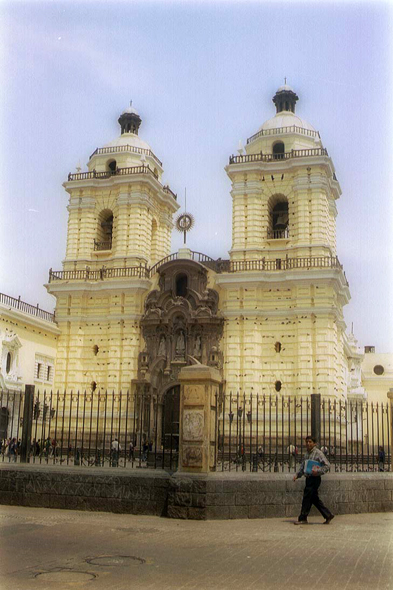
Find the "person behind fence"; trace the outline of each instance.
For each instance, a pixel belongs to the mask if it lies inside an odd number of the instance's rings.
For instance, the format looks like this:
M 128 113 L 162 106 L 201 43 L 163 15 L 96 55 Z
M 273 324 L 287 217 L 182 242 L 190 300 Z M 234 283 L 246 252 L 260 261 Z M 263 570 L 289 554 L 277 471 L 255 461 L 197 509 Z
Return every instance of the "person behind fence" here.
M 111 445 L 112 465 L 112 467 L 117 467 L 119 462 L 119 454 L 121 450 L 121 447 L 117 438 L 116 438 L 112 441 Z
M 322 446 L 321 449 L 322 453 L 327 457 L 328 457 L 329 452 L 327 447 L 326 446 Z
M 147 461 L 148 449 L 148 442 L 146 439 L 143 444 L 143 450 L 142 459 L 143 461 Z
M 289 458 L 289 469 L 291 469 L 295 467 L 296 461 L 296 446 L 291 443 L 290 443 L 287 448 L 286 451 L 287 451 L 287 455 Z
M 382 446 L 379 446 L 378 455 L 378 467 L 380 472 L 383 472 L 384 470 L 385 456 L 385 452 Z
M 307 518 L 313 504 L 316 507 L 325 519 L 324 524 L 329 524 L 334 517 L 330 510 L 327 508 L 319 497 L 318 492 L 321 482 L 321 476 L 329 471 L 330 465 L 324 454 L 316 446 L 316 439 L 308 435 L 305 439 L 307 450 L 298 471 L 293 478 L 293 482 L 305 475 L 306 479 L 301 510 L 298 520 L 293 523 L 301 526 L 308 523 Z
M 12 439 L 9 445 L 9 455 L 10 461 L 12 461 L 16 462 L 17 460 L 17 442 L 16 438 L 12 438 Z
M 133 441 L 130 441 L 129 448 L 129 461 L 134 461 L 134 445 Z

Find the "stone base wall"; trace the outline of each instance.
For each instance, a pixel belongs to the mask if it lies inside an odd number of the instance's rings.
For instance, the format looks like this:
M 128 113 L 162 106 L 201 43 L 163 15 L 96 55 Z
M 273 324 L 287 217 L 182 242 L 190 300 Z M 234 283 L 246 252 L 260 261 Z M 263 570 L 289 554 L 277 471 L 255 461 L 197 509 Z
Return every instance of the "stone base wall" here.
M 275 518 L 297 517 L 300 511 L 305 480 L 301 479 L 294 482 L 290 474 L 221 474 L 217 473 L 204 479 L 177 474 L 171 478 L 168 499 L 167 516 L 174 518 L 201 519 Z M 343 473 L 341 474 L 329 474 L 323 477 L 319 495 L 334 514 L 349 514 L 375 512 L 393 512 L 393 473 L 363 473 L 351 474 Z M 311 515 L 321 515 L 313 506 Z
M 123 471 L 119 467 L 113 470 L 94 468 L 52 467 L 28 465 L 13 465 L 4 463 L 0 465 L 0 504 L 54 508 L 165 516 L 174 518 L 207 520 L 212 519 L 261 518 L 296 518 L 300 510 L 304 485 L 304 480 L 293 481 L 289 474 L 262 474 L 244 473 L 200 475 L 178 473 L 172 476 L 165 472 L 142 469 Z M 334 514 L 349 514 L 373 512 L 393 512 L 393 473 L 370 473 L 324 475 L 319 495 Z M 319 514 L 313 507 L 311 515 Z
M 123 473 L 117 468 L 110 472 L 106 469 L 94 468 L 93 473 L 86 472 L 86 468 L 62 468 L 39 466 L 11 466 L 4 463 L 0 469 L 0 504 L 80 510 L 164 516 L 166 512 L 169 480 L 168 474 L 136 469 L 131 472 Z

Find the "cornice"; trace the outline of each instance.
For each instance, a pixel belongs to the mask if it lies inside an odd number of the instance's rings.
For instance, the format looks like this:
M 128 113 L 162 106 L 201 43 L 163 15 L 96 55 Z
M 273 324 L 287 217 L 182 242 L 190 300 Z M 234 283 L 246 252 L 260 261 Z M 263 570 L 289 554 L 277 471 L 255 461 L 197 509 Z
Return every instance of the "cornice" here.
M 154 197 L 174 212 L 179 208 L 177 201 L 166 192 L 160 182 L 152 175 L 139 174 L 138 175 L 122 176 L 112 176 L 106 179 L 99 179 L 95 178 L 76 181 L 67 181 L 63 183 L 63 188 L 72 196 L 73 190 L 101 189 L 119 188 L 123 186 L 135 185 L 148 186 L 154 191 Z M 122 203 L 133 203 L 140 199 L 140 195 L 134 198 L 132 191 L 128 196 L 128 200 L 122 198 Z M 118 202 L 119 195 L 115 198 Z M 125 195 L 122 191 L 121 195 Z M 77 197 L 82 199 L 84 197 Z M 144 203 L 144 198 L 142 202 Z
M 44 285 L 48 292 L 54 295 L 66 293 L 102 293 L 109 292 L 113 293 L 117 292 L 122 293 L 129 291 L 130 292 L 147 292 L 151 287 L 153 282 L 149 279 L 130 278 L 120 280 L 116 279 L 106 279 L 102 281 L 73 281 L 69 280 L 65 281 L 56 281 Z
M 313 314 L 319 317 L 324 316 L 328 317 L 333 315 L 338 322 L 342 322 L 342 314 L 335 306 L 327 307 L 304 306 L 302 307 L 299 306 L 294 309 L 284 309 L 280 310 L 262 309 L 255 310 L 255 308 L 251 309 L 240 308 L 236 310 L 220 310 L 225 319 L 246 319 L 263 318 L 267 317 L 272 318 L 293 317 L 306 314 Z
M 224 169 L 233 182 L 236 174 L 248 174 L 257 172 L 262 173 L 267 175 L 272 174 L 281 174 L 287 171 L 294 171 L 300 169 L 305 169 L 312 166 L 321 166 L 328 170 L 328 178 L 331 190 L 340 194 L 341 190 L 339 183 L 333 177 L 335 171 L 333 163 L 329 156 L 306 156 L 308 157 L 290 158 L 286 160 L 277 160 L 266 162 L 260 161 L 248 162 L 233 164 L 228 164 Z
M 124 320 L 138 321 L 139 322 L 143 316 L 140 314 L 125 313 L 123 314 L 111 314 L 104 317 L 101 315 L 88 315 L 83 313 L 76 315 L 70 315 L 60 316 L 58 319 L 58 325 L 66 324 L 69 322 L 75 322 L 77 323 L 81 321 L 92 322 L 96 322 L 101 323 L 107 321 L 116 321 L 116 322 Z
M 46 331 L 56 336 L 60 334 L 61 332 L 56 323 L 49 322 L 40 318 L 25 313 L 19 310 L 7 307 L 6 305 L 0 303 L 0 311 L 1 315 L 10 319 L 15 320 Z
M 343 271 L 339 269 L 310 269 L 305 271 L 293 270 L 287 270 L 271 272 L 255 271 L 246 271 L 242 272 L 217 274 L 215 277 L 215 283 L 224 289 L 228 288 L 241 287 L 245 285 L 252 286 L 260 286 L 277 284 L 279 285 L 286 282 L 308 285 L 312 282 L 321 282 L 332 281 L 338 294 L 343 298 L 343 305 L 349 302 L 350 298 L 349 286 L 347 286 Z

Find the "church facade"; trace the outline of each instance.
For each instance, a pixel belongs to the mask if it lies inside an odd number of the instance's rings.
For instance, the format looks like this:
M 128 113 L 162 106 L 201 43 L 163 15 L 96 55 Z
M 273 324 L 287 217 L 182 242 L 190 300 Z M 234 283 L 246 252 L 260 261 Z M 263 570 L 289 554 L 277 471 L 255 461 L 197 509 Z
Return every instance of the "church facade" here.
M 121 136 L 92 153 L 86 171 L 69 175 L 64 187 L 69 195 L 66 255 L 61 271 L 51 271 L 46 289 L 56 297 L 56 321 L 59 329 L 54 386 L 61 390 L 145 390 L 161 399 L 169 389 L 177 387 L 179 371 L 187 365 L 202 364 L 218 369 L 226 391 L 272 395 L 309 395 L 315 392 L 333 398 L 362 398 L 365 394 L 360 384 L 362 356 L 353 337 L 346 336 L 343 309 L 350 299 L 348 283 L 336 252 L 336 204 L 342 192 L 331 160 L 317 130 L 295 113 L 298 96 L 287 84 L 278 89 L 273 99 L 277 112 L 229 160 L 226 170 L 232 184 L 232 246 L 227 260 L 214 260 L 183 247 L 177 254 L 170 253 L 171 233 L 179 206 L 175 194 L 162 181 L 163 165 L 139 133 L 141 118 L 132 106 L 119 117 Z

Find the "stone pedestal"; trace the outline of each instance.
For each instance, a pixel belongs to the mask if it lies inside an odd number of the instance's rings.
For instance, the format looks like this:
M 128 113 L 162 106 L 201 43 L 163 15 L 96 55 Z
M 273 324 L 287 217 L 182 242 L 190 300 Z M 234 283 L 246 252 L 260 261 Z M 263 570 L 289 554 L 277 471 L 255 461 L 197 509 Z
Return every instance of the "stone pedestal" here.
M 393 471 L 393 388 L 390 388 L 390 389 L 387 394 L 390 403 L 389 414 L 388 414 L 390 418 L 389 424 L 390 432 L 389 434 L 390 438 L 390 453 L 391 461 L 390 470 Z
M 217 402 L 221 380 L 221 375 L 217 369 L 203 365 L 184 366 L 179 375 L 181 385 L 180 400 L 180 434 L 179 457 L 179 471 L 191 473 L 207 473 L 215 469 L 217 456 L 216 423 Z

